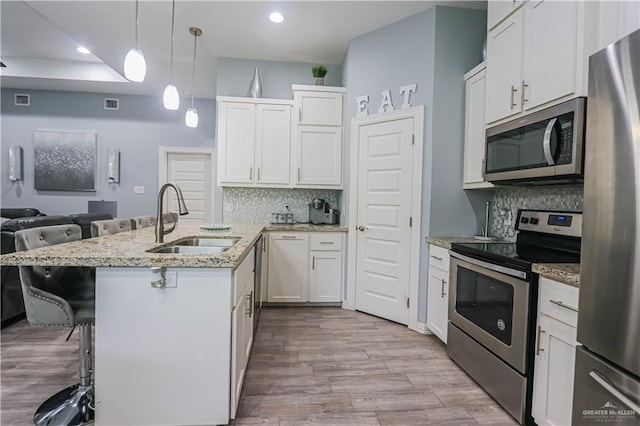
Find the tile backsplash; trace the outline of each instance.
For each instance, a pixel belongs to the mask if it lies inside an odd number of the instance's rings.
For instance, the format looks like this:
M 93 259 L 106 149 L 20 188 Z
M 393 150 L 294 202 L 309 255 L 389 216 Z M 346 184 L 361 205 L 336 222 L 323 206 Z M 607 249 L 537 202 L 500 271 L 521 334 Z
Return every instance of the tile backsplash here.
M 304 189 L 243 188 L 223 188 L 223 220 L 227 223 L 271 223 L 272 213 L 285 213 L 285 204 L 289 205 L 289 211 L 293 213 L 295 222 L 308 222 L 309 218 L 308 204 L 315 198 L 320 198 L 329 203 L 332 208 L 340 208 L 337 203 L 339 191 L 333 190 Z M 232 205 L 232 211 L 229 210 Z
M 516 234 L 514 227 L 518 209 L 541 209 L 567 211 L 583 211 L 583 185 L 573 185 L 571 186 L 536 187 L 506 187 L 496 188 L 491 203 L 490 234 L 514 242 Z

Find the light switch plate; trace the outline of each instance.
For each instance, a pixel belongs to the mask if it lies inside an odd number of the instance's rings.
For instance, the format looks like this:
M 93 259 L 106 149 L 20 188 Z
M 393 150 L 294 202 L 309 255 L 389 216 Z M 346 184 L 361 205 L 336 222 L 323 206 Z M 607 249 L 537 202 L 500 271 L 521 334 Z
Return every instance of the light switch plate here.
M 133 189 L 133 193 L 136 194 L 144 194 L 145 190 L 145 187 L 143 186 L 134 186 Z

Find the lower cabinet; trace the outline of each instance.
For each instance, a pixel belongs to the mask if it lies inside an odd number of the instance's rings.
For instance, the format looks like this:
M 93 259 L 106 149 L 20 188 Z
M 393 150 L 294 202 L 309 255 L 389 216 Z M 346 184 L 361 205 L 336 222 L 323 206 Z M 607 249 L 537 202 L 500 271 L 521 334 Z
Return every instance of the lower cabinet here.
M 342 298 L 343 266 L 343 233 L 325 232 L 269 232 L 268 261 L 267 302 L 278 303 L 315 302 L 340 302 Z
M 449 257 L 448 250 L 431 244 L 429 250 L 430 260 L 428 273 L 427 306 L 427 328 L 445 343 L 447 342 L 447 338 L 449 279 Z
M 538 425 L 567 425 L 572 424 L 572 404 L 573 396 L 576 340 L 577 312 L 573 311 L 577 307 L 578 299 L 578 289 L 564 284 L 541 278 L 540 288 L 534 373 L 532 415 Z

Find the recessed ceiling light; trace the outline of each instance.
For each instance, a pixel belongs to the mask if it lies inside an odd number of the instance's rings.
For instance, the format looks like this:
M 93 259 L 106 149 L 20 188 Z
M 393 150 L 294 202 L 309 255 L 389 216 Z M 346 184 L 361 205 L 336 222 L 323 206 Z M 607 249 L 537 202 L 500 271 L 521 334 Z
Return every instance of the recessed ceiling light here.
M 80 46 L 76 48 L 79 53 L 87 55 L 91 53 L 87 48 L 83 46 Z
M 269 19 L 274 23 L 282 23 L 284 20 L 284 18 L 282 14 L 278 12 L 274 12 L 270 14 Z

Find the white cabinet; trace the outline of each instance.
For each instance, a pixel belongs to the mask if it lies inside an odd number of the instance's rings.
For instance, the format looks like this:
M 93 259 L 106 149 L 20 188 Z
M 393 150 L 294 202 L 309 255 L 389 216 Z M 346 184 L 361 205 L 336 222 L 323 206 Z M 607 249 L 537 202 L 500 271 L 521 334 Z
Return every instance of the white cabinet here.
M 493 123 L 520 114 L 529 113 L 578 96 L 586 96 L 587 88 L 588 56 L 593 53 L 598 33 L 592 30 L 597 24 L 597 2 L 534 0 L 527 2 L 488 33 L 487 58 L 487 86 L 486 123 Z
M 510 1 L 500 0 L 487 1 L 487 29 L 491 29 L 499 23 L 517 9 L 524 3 L 524 0 L 514 0 Z
M 231 375 L 230 418 L 235 418 L 236 413 L 253 341 L 253 289 L 255 273 L 254 269 L 255 253 L 251 252 L 243 261 L 234 272 L 234 295 L 233 300 L 234 304 L 231 314 Z
M 308 261 L 308 234 L 296 232 L 288 233 L 274 232 L 269 234 L 268 291 L 267 302 L 306 302 L 308 298 L 308 279 L 307 275 Z
M 342 301 L 343 265 L 344 261 L 343 240 L 343 233 L 325 232 L 313 232 L 309 233 L 297 232 L 270 232 L 269 236 L 268 261 L 267 302 L 285 303 L 310 302 L 328 302 L 333 303 Z
M 532 415 L 538 425 L 567 425 L 572 424 L 572 408 L 574 377 L 576 338 L 578 295 L 578 288 L 543 278 L 540 278 L 539 287 L 538 320 L 535 359 L 533 392 Z
M 599 1 L 599 9 L 598 42 L 597 50 L 601 49 L 636 30 L 640 29 L 640 2 L 636 0 L 631 1 L 627 0 L 613 0 L 609 1 Z
M 292 172 L 295 177 L 295 187 L 327 188 L 340 189 L 342 184 L 342 154 L 343 146 L 342 141 L 344 88 L 336 87 L 293 85 L 295 111 L 297 115 L 293 144 L 293 153 L 294 163 Z
M 434 245 L 429 245 L 429 254 L 430 258 L 428 274 L 427 305 L 427 328 L 445 343 L 447 342 L 448 305 L 449 283 L 449 257 L 448 250 Z
M 486 144 L 485 135 L 485 110 L 486 88 L 486 67 L 483 62 L 465 75 L 465 135 L 463 181 L 463 189 L 482 188 L 490 188 L 494 186 L 490 183 L 485 181 L 483 172 L 484 170 L 485 148 Z
M 217 141 L 218 145 L 218 183 L 223 186 L 287 187 L 290 183 L 290 164 L 291 120 L 292 102 L 280 100 L 259 100 L 243 98 L 218 97 Z

